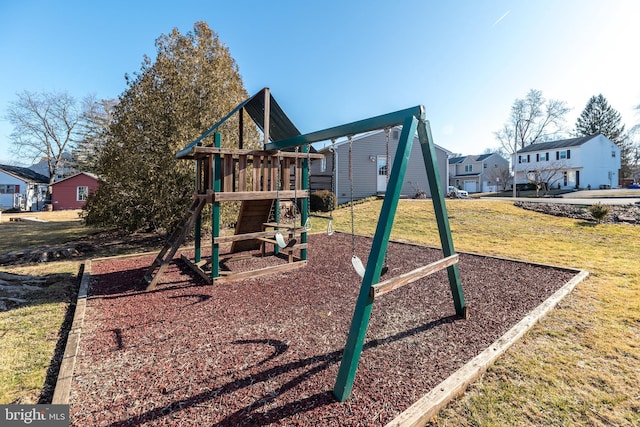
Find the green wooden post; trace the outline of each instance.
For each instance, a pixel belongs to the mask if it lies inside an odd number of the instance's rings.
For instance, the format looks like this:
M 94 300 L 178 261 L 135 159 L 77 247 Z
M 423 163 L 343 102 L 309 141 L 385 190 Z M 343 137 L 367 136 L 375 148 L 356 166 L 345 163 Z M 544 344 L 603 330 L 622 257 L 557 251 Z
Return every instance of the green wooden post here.
M 309 170 L 310 166 L 309 161 L 309 157 L 303 159 L 302 178 L 302 189 L 308 191 L 310 186 L 309 177 Z M 304 226 L 307 222 L 309 209 L 309 197 L 307 197 L 302 199 L 301 214 L 301 224 Z M 301 243 L 306 244 L 308 239 L 306 229 L 301 232 Z M 307 260 L 307 249 L 301 249 L 301 260 Z M 308 153 L 310 149 L 309 145 L 304 145 L 302 149 L 302 153 Z
M 214 199 L 212 206 L 212 237 L 211 278 L 213 279 L 219 276 L 219 244 L 215 242 L 215 239 L 220 236 L 220 215 L 221 211 L 220 206 L 220 202 Z M 213 170 L 214 183 L 213 188 L 214 192 L 216 193 L 221 191 L 221 161 L 220 154 L 217 153 L 214 155 Z M 214 148 L 221 148 L 221 134 L 217 131 L 214 135 Z
M 355 377 L 373 305 L 373 299 L 370 295 L 370 287 L 379 281 L 381 270 L 383 265 L 389 239 L 409 159 L 418 121 L 412 114 L 405 119 L 400 137 L 379 219 L 369 255 L 365 272 L 354 312 L 350 329 L 333 392 L 334 396 L 340 401 L 346 400 L 350 395 Z
M 444 256 L 447 257 L 455 253 L 443 191 L 441 184 L 438 164 L 430 128 L 428 121 L 421 120 L 418 126 L 418 134 L 423 156 L 437 223 Z M 456 313 L 460 317 L 467 318 L 467 309 L 465 302 L 458 266 L 457 263 L 447 268 L 448 276 Z
M 194 226 L 194 238 L 195 254 L 194 259 L 196 263 L 200 262 L 201 258 L 201 230 L 202 222 L 201 213 L 199 213 L 195 221 Z M 201 188 L 200 187 L 201 163 L 201 159 L 196 159 L 195 181 L 195 185 L 196 193 L 200 193 Z M 196 145 L 200 146 L 202 144 L 200 142 Z

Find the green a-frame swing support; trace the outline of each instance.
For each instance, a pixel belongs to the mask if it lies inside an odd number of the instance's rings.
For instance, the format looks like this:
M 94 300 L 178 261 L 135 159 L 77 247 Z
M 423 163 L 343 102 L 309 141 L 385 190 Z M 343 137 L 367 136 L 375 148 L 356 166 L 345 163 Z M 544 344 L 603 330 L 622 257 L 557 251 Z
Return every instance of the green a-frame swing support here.
M 422 152 L 432 199 L 444 257 L 438 270 L 446 267 L 456 315 L 467 319 L 467 311 L 459 271 L 448 219 L 443 190 L 441 186 L 436 155 L 429 124 L 425 116 L 425 110 L 422 105 L 411 108 L 339 126 L 311 133 L 280 140 L 265 144 L 265 150 L 279 150 L 400 125 L 402 129 L 387 186 L 386 192 L 356 304 L 350 328 L 333 393 L 337 400 L 342 401 L 347 399 L 351 393 L 371 314 L 375 297 L 375 289 L 379 281 L 407 167 L 416 131 Z M 405 284 L 431 273 L 435 268 L 419 269 L 409 278 L 404 279 Z

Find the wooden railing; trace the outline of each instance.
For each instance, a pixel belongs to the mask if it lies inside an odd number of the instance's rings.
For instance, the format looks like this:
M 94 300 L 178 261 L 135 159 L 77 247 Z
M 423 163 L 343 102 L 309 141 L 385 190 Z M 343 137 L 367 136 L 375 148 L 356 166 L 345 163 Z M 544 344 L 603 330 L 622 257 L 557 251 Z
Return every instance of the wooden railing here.
M 221 186 L 219 192 L 212 193 L 215 201 L 225 201 L 255 199 L 281 199 L 308 198 L 309 192 L 302 188 L 303 160 L 322 158 L 322 154 L 311 154 L 295 152 L 274 152 L 206 147 L 198 147 L 195 151 L 198 173 L 198 194 L 206 194 L 213 190 L 215 173 L 213 169 L 215 156 L 219 156 Z

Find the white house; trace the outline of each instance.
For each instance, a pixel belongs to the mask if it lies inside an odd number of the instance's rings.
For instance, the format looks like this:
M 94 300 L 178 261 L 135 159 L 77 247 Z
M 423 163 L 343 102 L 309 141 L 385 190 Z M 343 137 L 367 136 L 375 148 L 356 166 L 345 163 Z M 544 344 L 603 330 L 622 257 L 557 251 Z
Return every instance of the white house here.
M 620 150 L 618 146 L 602 134 L 590 136 L 533 144 L 517 151 L 514 157 L 515 182 L 518 184 L 536 182 L 547 183 L 551 188 L 574 189 L 585 189 L 614 188 L 618 187 L 619 170 L 621 166 Z
M 351 162 L 349 158 L 349 140 L 342 140 L 335 143 L 335 170 L 333 166 L 334 154 L 330 145 L 318 151 L 326 156 L 321 160 L 314 160 L 311 164 L 311 191 L 322 189 L 331 190 L 336 194 L 339 204 L 349 202 L 351 195 L 350 167 L 353 180 L 353 200 L 378 195 L 382 195 L 386 192 L 387 180 L 387 172 L 392 172 L 387 167 L 387 158 L 389 158 L 391 169 L 402 127 L 398 126 L 387 131 L 382 129 L 355 136 L 352 141 Z M 424 160 L 418 137 L 416 135 L 413 142 L 408 165 L 401 191 L 401 195 L 408 197 L 415 197 L 419 192 L 430 198 L 430 193 Z M 445 195 L 448 182 L 448 164 L 447 159 L 451 152 L 441 147 L 435 145 L 436 156 L 438 160 L 441 187 Z
M 449 158 L 449 185 L 470 193 L 481 192 L 495 192 L 503 189 L 510 176 L 509 167 L 509 162 L 497 153 L 491 153 L 487 154 L 462 156 Z
M 6 165 L 0 165 L 0 210 L 16 208 L 25 211 L 34 211 L 41 210 L 44 206 L 47 195 L 49 180 L 46 176 L 39 174 L 28 168 Z

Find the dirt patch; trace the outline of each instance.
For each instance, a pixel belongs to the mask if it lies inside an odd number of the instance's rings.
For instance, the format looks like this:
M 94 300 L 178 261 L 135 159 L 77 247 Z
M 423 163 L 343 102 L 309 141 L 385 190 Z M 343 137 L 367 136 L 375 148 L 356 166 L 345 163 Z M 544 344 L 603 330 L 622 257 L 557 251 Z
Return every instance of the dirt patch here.
M 309 239 L 309 264 L 300 270 L 249 280 L 210 286 L 186 269 L 182 262 L 173 262 L 154 292 L 143 292 L 140 280 L 153 257 L 103 261 L 92 265 L 92 281 L 71 395 L 72 425 L 116 426 L 133 425 L 229 426 L 250 425 L 384 425 L 498 338 L 575 275 L 575 271 L 460 253 L 460 273 L 471 318 L 464 320 L 456 317 L 445 270 L 385 295 L 375 302 L 351 398 L 341 404 L 333 398 L 332 391 L 361 281 L 351 266 L 351 236 L 337 233 L 332 236 L 312 235 Z M 442 258 L 441 250 L 394 242 L 389 246 L 387 279 Z M 356 252 L 365 261 L 372 239 L 357 237 Z
M 586 205 L 576 205 L 560 203 L 551 203 L 525 202 L 519 201 L 514 203 L 515 206 L 528 210 L 534 211 L 550 215 L 572 218 L 591 222 L 595 222 Z M 609 205 L 610 211 L 603 223 L 619 223 L 640 224 L 640 205 Z
M 164 237 L 153 233 L 130 233 L 119 231 L 103 231 L 72 242 L 56 245 L 50 245 L 20 249 L 0 254 L 0 265 L 8 266 L 69 260 L 77 259 L 81 260 L 90 257 L 102 257 L 150 250 L 154 250 L 164 243 Z

